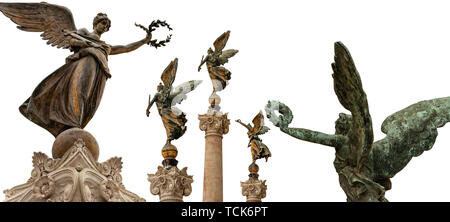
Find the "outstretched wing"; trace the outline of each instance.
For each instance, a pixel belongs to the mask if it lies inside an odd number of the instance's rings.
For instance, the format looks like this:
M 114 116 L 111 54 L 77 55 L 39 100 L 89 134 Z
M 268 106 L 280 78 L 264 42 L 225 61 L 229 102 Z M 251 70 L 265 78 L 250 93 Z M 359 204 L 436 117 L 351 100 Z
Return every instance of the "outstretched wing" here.
M 237 51 L 239 50 L 232 49 L 228 49 L 230 50 L 226 50 L 221 53 L 218 59 L 219 64 L 222 65 L 228 62 L 228 59 L 232 57 L 239 52 Z
M 266 126 L 263 126 L 259 132 L 258 131 L 258 135 L 260 135 L 264 134 L 270 130 L 270 128 Z
M 230 31 L 228 31 L 224 33 L 215 40 L 214 45 L 215 51 L 218 52 L 223 50 L 228 40 L 230 33 Z
M 366 95 L 363 89 L 360 77 L 352 58 L 347 48 L 340 42 L 335 42 L 335 63 L 332 64 L 334 84 L 334 89 L 339 101 L 345 108 L 351 112 L 352 116 L 351 126 L 348 135 L 350 144 L 350 149 L 356 159 L 356 163 L 359 170 L 367 159 L 371 149 L 373 141 L 373 133 L 371 117 L 369 111 Z
M 35 32 L 44 32 L 40 35 L 44 40 L 48 40 L 47 44 L 61 48 L 69 48 L 70 46 L 69 42 L 72 37 L 64 35 L 64 30 L 71 31 L 76 31 L 76 29 L 72 14 L 69 9 L 64 7 L 43 2 L 44 3 L 0 3 L 0 11 L 18 25 L 17 28 L 24 31 Z
M 254 118 L 252 121 L 254 126 L 253 128 L 253 132 L 251 132 L 255 135 L 256 135 L 260 132 L 264 125 L 264 116 L 261 110 Z
M 178 59 L 176 57 L 165 69 L 162 74 L 161 79 L 163 82 L 165 86 L 171 87 L 175 79 L 177 70 L 178 63 Z
M 198 85 L 202 83 L 202 80 L 192 80 L 181 84 L 178 86 L 171 92 L 170 97 L 172 101 L 172 105 L 179 104 L 185 99 L 187 98 L 187 95 L 186 94 L 194 90 Z
M 371 158 L 371 162 L 375 164 L 373 170 L 375 178 L 390 178 L 403 169 L 409 162 L 412 158 L 420 155 L 425 151 L 430 150 L 434 144 L 438 134 L 437 129 L 443 126 L 450 121 L 450 97 L 445 97 L 419 102 L 397 112 L 389 116 L 382 124 L 382 131 L 387 136 L 381 140 L 374 143 Z

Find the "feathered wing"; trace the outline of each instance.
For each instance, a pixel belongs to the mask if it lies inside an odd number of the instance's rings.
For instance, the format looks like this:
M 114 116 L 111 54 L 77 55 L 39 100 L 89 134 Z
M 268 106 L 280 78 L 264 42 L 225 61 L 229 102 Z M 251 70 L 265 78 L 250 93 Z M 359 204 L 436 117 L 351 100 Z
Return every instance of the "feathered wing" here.
M 433 146 L 438 134 L 437 129 L 443 126 L 450 121 L 450 97 L 445 97 L 419 102 L 397 112 L 389 116 L 382 124 L 382 132 L 386 134 L 386 137 L 374 143 L 373 150 L 371 156 L 371 162 L 376 166 L 372 166 L 375 178 L 391 178 L 405 167 L 413 157 L 417 157 L 425 151 L 430 150 Z
M 228 32 L 225 32 L 215 40 L 214 45 L 215 51 L 218 52 L 223 50 L 226 45 L 227 42 L 230 34 L 230 31 L 226 31 Z
M 260 132 L 264 125 L 264 116 L 261 110 L 254 118 L 252 121 L 253 123 L 253 134 L 256 135 Z
M 258 131 L 258 135 L 260 135 L 264 134 L 270 130 L 270 128 L 266 126 L 263 126 L 259 132 Z
M 352 116 L 352 123 L 348 135 L 350 143 L 350 149 L 356 159 L 356 163 L 359 170 L 361 169 L 365 161 L 367 161 L 373 142 L 373 133 L 371 117 L 369 111 L 366 95 L 363 89 L 360 77 L 352 58 L 347 48 L 340 42 L 335 42 L 335 63 L 332 63 L 334 84 L 334 89 L 339 101 L 345 108 L 351 112 Z
M 172 105 L 179 104 L 185 99 L 187 98 L 187 93 L 188 93 L 194 90 L 198 85 L 202 83 L 202 80 L 191 80 L 176 86 L 178 87 L 174 88 L 170 95 L 172 101 Z
M 178 60 L 176 57 L 174 60 L 170 62 L 170 64 L 166 67 L 161 76 L 161 80 L 162 80 L 165 86 L 170 87 L 172 86 L 176 76 L 177 68 L 178 64 Z
M 47 44 L 61 48 L 69 48 L 70 44 L 69 42 L 72 37 L 63 35 L 65 34 L 63 30 L 68 31 L 76 31 L 76 28 L 72 14 L 70 10 L 64 7 L 43 2 L 41 3 L 0 3 L 0 11 L 18 25 L 17 28 L 24 31 L 35 32 L 44 32 L 40 35 L 44 40 L 48 40 Z
M 232 49 L 228 49 L 230 50 L 226 50 L 221 53 L 218 59 L 219 64 L 222 65 L 223 65 L 228 62 L 228 59 L 232 57 L 239 52 L 237 51 L 239 50 Z

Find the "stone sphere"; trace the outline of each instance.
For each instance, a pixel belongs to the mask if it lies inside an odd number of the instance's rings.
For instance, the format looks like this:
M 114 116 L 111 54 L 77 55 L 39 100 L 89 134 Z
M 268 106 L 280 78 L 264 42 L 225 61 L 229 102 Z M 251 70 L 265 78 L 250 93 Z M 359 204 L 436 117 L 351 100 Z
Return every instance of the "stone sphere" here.
M 78 139 L 82 139 L 85 144 L 87 148 L 91 153 L 94 159 L 97 161 L 99 156 L 99 147 L 97 142 L 93 135 L 86 131 L 82 129 L 78 128 L 73 128 L 65 131 L 58 135 L 55 140 L 53 144 L 52 150 L 52 154 L 53 158 L 61 158 L 74 144 Z
M 250 173 L 256 173 L 254 174 L 258 173 L 259 169 L 259 167 L 256 163 L 252 163 L 249 167 L 248 169 Z
M 221 99 L 220 96 L 215 93 L 213 93 L 209 98 L 209 104 L 210 102 L 211 106 L 215 106 L 220 104 L 221 103 Z
M 164 158 L 165 159 L 175 159 L 177 156 L 178 151 L 177 150 L 176 146 L 173 145 L 169 143 L 164 146 L 162 150 L 162 155 Z

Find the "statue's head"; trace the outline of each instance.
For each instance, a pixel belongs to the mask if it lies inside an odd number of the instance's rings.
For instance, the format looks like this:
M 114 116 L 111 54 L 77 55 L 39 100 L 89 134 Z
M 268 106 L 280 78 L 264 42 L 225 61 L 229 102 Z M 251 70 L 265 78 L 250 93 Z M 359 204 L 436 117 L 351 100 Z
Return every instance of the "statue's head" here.
M 105 13 L 98 13 L 96 17 L 94 18 L 93 23 L 93 28 L 98 34 L 102 34 L 108 31 L 110 31 L 109 30 L 111 26 L 111 21 L 107 16 Z
M 209 53 L 207 54 L 212 54 L 213 52 L 212 48 L 209 48 L 207 52 Z
M 339 117 L 335 122 L 335 133 L 339 135 L 347 135 L 349 131 L 351 123 L 352 123 L 352 116 L 347 114 L 341 113 L 340 112 Z
M 158 92 L 162 92 L 164 88 L 164 85 L 161 83 L 159 83 L 158 87 L 157 85 L 157 90 Z

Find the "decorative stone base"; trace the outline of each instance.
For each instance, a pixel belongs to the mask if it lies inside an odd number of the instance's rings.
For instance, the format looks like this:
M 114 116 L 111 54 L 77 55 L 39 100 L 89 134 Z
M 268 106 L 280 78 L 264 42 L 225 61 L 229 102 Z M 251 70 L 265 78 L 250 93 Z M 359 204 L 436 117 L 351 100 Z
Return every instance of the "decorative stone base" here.
M 121 158 L 114 157 L 103 163 L 98 163 L 95 158 L 88 149 L 83 139 L 79 139 L 74 142 L 72 147 L 60 158 L 55 159 L 49 158 L 45 153 L 34 153 L 33 160 L 33 164 L 34 168 L 31 174 L 31 177 L 26 183 L 4 191 L 6 197 L 5 202 L 142 202 L 146 200 L 129 191 L 127 191 L 122 183 L 122 178 L 120 174 L 122 166 Z
M 187 167 L 185 167 L 180 171 L 177 166 L 169 166 L 167 167 L 158 166 L 158 171 L 154 174 L 148 174 L 148 180 L 151 184 L 150 188 L 150 192 L 154 195 L 159 195 L 160 199 L 160 202 L 183 202 L 183 196 L 189 196 L 192 191 L 193 176 L 187 174 Z
M 264 199 L 266 196 L 267 185 L 265 184 L 266 180 L 261 180 L 253 178 L 255 177 L 250 177 L 247 181 L 243 182 L 241 182 L 242 191 L 242 195 L 247 197 L 247 202 L 261 202 L 263 197 Z

